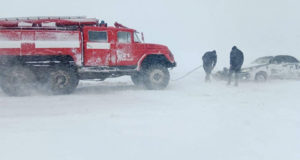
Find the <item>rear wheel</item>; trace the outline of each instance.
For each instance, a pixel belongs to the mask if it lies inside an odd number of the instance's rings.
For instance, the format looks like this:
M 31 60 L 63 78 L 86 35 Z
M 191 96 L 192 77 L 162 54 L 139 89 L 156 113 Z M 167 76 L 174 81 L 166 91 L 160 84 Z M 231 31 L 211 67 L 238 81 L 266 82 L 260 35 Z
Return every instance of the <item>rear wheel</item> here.
M 262 71 L 260 72 L 258 72 L 255 76 L 255 81 L 258 82 L 265 82 L 267 79 L 267 73 Z
M 54 70 L 50 71 L 48 83 L 47 84 L 52 94 L 69 94 L 73 92 L 76 88 L 78 84 L 79 80 L 75 70 L 65 67 L 59 67 L 61 68 L 52 69 Z
M 156 65 L 152 65 L 147 68 L 144 72 L 143 79 L 145 85 L 147 89 L 154 90 L 158 90 L 166 88 L 168 84 L 170 79 L 170 75 L 168 70 L 165 66 L 157 64 Z
M 30 69 L 23 66 L 17 66 L 6 70 L 1 79 L 1 84 L 0 84 L 2 89 L 7 95 L 14 96 L 27 96 L 31 94 L 35 91 L 36 79 L 35 75 Z

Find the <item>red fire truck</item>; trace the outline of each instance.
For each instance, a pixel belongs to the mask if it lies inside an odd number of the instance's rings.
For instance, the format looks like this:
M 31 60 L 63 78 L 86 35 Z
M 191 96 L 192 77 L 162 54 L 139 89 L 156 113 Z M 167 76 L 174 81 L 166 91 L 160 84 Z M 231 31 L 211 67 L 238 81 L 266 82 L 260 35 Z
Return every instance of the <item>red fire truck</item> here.
M 170 78 L 168 69 L 176 66 L 174 58 L 171 52 L 167 47 L 163 45 L 143 43 L 139 34 L 136 30 L 128 28 L 116 22 L 114 27 L 110 27 L 104 22 L 99 23 L 98 19 L 82 17 L 29 17 L 27 18 L 8 18 L 0 19 L 0 84 L 3 91 L 8 95 L 17 96 L 28 95 L 33 88 L 41 87 L 53 94 L 65 94 L 72 93 L 77 87 L 79 80 L 93 79 L 98 80 L 126 75 L 130 75 L 134 84 L 141 85 L 150 90 L 157 89 L 163 89 L 168 85 Z

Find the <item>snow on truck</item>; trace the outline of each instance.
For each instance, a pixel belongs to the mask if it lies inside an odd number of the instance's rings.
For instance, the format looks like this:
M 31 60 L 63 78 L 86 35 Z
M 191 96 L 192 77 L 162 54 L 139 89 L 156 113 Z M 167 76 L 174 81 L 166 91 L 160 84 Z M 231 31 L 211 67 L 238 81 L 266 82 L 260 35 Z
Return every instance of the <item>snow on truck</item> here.
M 27 18 L 8 18 L 0 19 L 0 84 L 2 89 L 6 94 L 14 96 L 27 95 L 32 88 L 36 88 L 36 85 L 40 86 L 53 94 L 68 94 L 73 92 L 77 87 L 79 80 L 94 79 L 99 80 L 103 80 L 107 78 L 129 75 L 135 85 L 142 85 L 149 89 L 163 89 L 168 85 L 170 78 L 168 68 L 172 68 L 176 66 L 174 58 L 168 47 L 162 45 L 142 43 L 140 35 L 136 30 L 128 28 L 116 22 L 114 27 L 109 27 L 102 21 L 100 24 L 98 19 L 82 17 L 29 17 Z

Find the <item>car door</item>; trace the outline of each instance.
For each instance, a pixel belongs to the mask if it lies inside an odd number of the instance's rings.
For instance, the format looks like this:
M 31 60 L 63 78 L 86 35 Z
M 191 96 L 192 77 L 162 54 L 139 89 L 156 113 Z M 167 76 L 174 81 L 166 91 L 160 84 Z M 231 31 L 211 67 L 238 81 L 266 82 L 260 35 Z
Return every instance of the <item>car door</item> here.
M 112 32 L 108 30 L 107 29 L 107 28 L 98 27 L 95 27 L 91 28 L 86 28 L 84 31 L 84 59 L 84 65 L 87 66 L 110 66 L 111 64 L 111 50 Z
M 287 68 L 286 78 L 291 79 L 297 78 L 298 76 L 297 64 L 295 63 L 287 63 L 285 67 Z
M 298 75 L 297 71 L 298 72 L 297 68 L 298 60 L 293 57 L 289 56 L 276 56 L 273 60 L 270 66 L 271 72 L 272 72 L 272 76 L 277 78 L 286 79 L 294 78 Z
M 132 34 L 131 32 L 123 31 L 118 31 L 117 34 L 116 54 L 117 60 L 117 66 L 130 66 L 135 65 L 134 60 L 135 58 L 133 52 L 133 39 Z
M 291 79 L 298 78 L 299 72 L 298 67 L 299 61 L 295 58 L 291 56 L 286 56 L 285 59 L 284 66 L 282 67 L 285 67 L 287 72 L 286 71 L 285 78 Z
M 269 68 L 271 72 L 271 77 L 276 78 L 282 78 L 284 77 L 285 69 L 283 67 L 283 58 L 281 57 L 274 57 L 271 61 L 270 66 L 269 64 Z
M 296 65 L 295 63 L 296 69 L 295 73 L 296 71 L 296 78 L 298 78 L 299 80 L 300 76 L 300 65 L 299 61 Z

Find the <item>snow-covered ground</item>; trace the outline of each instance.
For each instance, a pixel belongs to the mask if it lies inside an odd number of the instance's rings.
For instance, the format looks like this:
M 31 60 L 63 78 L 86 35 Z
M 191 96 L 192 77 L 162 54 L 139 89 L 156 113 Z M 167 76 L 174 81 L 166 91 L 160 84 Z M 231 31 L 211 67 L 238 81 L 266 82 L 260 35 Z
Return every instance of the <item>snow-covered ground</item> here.
M 176 159 L 197 160 L 201 159 L 224 160 L 300 160 L 300 109 L 299 101 L 300 81 L 273 81 L 266 83 L 241 83 L 239 87 L 227 86 L 225 82 L 215 81 L 209 84 L 203 83 L 204 73 L 200 70 L 180 81 L 172 81 L 167 89 L 162 91 L 148 91 L 134 87 L 128 77 L 107 80 L 103 82 L 81 82 L 79 87 L 73 95 L 55 96 L 38 95 L 30 97 L 8 97 L 0 91 L 0 160 L 84 160 L 101 159 L 106 160 L 110 159 L 117 160 L 172 160 Z M 171 71 L 173 79 L 185 73 L 175 71 Z

